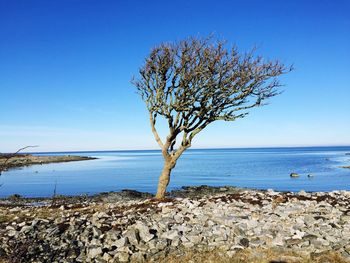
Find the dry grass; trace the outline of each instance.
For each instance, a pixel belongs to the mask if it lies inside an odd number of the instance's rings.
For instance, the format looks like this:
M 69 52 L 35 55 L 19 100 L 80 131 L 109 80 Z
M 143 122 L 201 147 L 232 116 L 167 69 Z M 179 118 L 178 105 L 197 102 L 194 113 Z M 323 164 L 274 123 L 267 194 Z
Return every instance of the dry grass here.
M 236 253 L 230 258 L 226 253 L 219 250 L 204 252 L 184 251 L 180 257 L 178 253 L 174 254 L 171 254 L 164 258 L 150 261 L 148 262 L 171 263 L 349 263 L 350 261 L 344 258 L 338 253 L 330 251 L 319 255 L 310 257 L 306 254 L 300 251 L 298 252 L 289 250 L 273 249 L 246 249 Z M 0 258 L 0 263 L 9 263 L 11 262 Z
M 302 252 L 298 252 L 285 250 L 275 250 L 271 249 L 267 250 L 257 249 L 247 249 L 236 253 L 231 258 L 224 252 L 219 251 L 203 252 L 186 251 L 182 256 L 176 256 L 175 254 L 171 254 L 165 258 L 164 258 L 156 262 L 169 263 L 349 263 L 350 261 L 341 256 L 339 253 L 333 252 L 329 252 L 314 256 L 311 257 Z

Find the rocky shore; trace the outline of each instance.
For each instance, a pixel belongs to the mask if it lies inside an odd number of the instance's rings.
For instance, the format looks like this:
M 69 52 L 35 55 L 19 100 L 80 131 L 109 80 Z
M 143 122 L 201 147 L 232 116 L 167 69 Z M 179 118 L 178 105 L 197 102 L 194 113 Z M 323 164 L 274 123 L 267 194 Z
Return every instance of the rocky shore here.
M 350 257 L 350 191 L 344 191 L 308 193 L 303 191 L 296 193 L 251 190 L 228 187 L 215 188 L 202 186 L 185 188 L 179 191 L 174 191 L 162 202 L 154 200 L 151 195 L 132 191 L 124 191 L 117 193 L 106 193 L 91 197 L 59 198 L 54 202 L 48 199 L 4 199 L 0 201 L 0 258 L 12 262 L 157 262 L 180 262 L 186 251 L 205 253 L 209 251 L 218 251 L 227 259 L 235 259 L 242 251 L 277 250 L 291 250 L 298 255 L 277 259 L 281 262 L 303 262 L 301 258 L 313 260 L 319 256 L 330 251 L 338 253 L 338 262 L 346 262 Z M 264 254 L 256 252 L 251 254 L 259 260 L 250 262 L 263 262 Z
M 92 160 L 97 158 L 84 156 L 64 155 L 41 156 L 40 156 L 28 154 L 19 154 L 12 156 L 7 154 L 4 154 L 0 155 L 0 167 L 2 167 L 5 163 L 6 161 L 6 167 L 4 167 L 4 171 L 12 168 L 16 168 L 33 165 L 40 164 L 40 165 L 44 164 L 53 163 L 68 162 L 77 161 Z

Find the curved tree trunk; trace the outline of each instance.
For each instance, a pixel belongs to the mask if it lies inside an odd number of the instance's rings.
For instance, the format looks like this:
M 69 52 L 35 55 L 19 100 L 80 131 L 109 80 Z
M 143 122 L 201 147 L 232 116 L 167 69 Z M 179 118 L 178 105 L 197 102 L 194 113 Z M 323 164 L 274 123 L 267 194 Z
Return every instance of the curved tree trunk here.
M 164 166 L 161 174 L 159 178 L 158 186 L 157 190 L 156 199 L 164 199 L 165 197 L 167 187 L 170 181 L 170 177 L 171 171 L 174 167 L 175 166 L 171 165 L 170 161 L 165 161 L 164 164 Z

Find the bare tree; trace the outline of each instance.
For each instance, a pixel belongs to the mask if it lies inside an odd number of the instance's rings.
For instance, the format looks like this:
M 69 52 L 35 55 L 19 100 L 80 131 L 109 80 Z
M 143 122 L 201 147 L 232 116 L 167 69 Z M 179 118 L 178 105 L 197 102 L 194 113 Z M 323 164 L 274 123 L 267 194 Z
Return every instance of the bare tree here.
M 164 166 L 159 179 L 156 198 L 161 199 L 165 197 L 166 189 L 169 183 L 171 171 L 175 166 L 177 161 L 183 152 L 190 147 L 193 139 L 196 135 L 211 123 L 218 120 L 231 121 L 244 117 L 248 114 L 247 110 L 264 105 L 265 100 L 280 93 L 277 88 L 281 86 L 276 77 L 293 70 L 291 67 L 286 67 L 278 61 L 265 61 L 262 57 L 254 55 L 254 50 L 240 55 L 236 47 L 229 49 L 225 48 L 225 42 L 216 40 L 210 37 L 205 39 L 193 37 L 176 43 L 164 43 L 154 48 L 139 71 L 139 77 L 132 80 L 147 107 L 152 131 L 157 142 L 161 148 L 164 159 Z M 160 137 L 156 128 L 157 118 L 163 116 L 169 125 L 169 133 L 164 141 Z M 180 137 L 180 145 L 175 143 Z

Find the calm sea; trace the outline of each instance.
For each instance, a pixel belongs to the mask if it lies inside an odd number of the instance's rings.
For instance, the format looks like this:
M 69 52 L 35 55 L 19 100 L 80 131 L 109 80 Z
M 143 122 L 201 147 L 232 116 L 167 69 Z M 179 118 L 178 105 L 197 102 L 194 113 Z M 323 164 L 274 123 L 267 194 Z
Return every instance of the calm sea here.
M 200 149 L 187 151 L 179 160 L 173 172 L 169 189 L 173 189 L 191 185 L 203 185 L 220 186 L 227 185 L 263 189 L 272 189 L 286 191 L 297 191 L 301 190 L 314 191 L 350 190 L 350 169 L 338 168 L 343 165 L 350 165 L 350 151 L 350 147 L 305 147 L 301 148 L 264 148 L 230 149 Z M 155 192 L 158 176 L 161 170 L 163 161 L 160 151 L 120 151 L 98 152 L 50 153 L 48 154 L 64 154 L 94 156 L 100 158 L 96 160 L 31 166 L 6 172 L 0 177 L 0 197 L 8 196 L 16 193 L 25 196 L 52 196 L 55 186 L 57 187 L 57 194 L 68 195 L 90 194 L 109 191 L 118 191 L 124 189 L 132 189 L 140 191 Z M 290 172 L 296 172 L 300 174 L 300 178 L 290 178 Z M 311 173 L 314 177 L 307 177 Z

